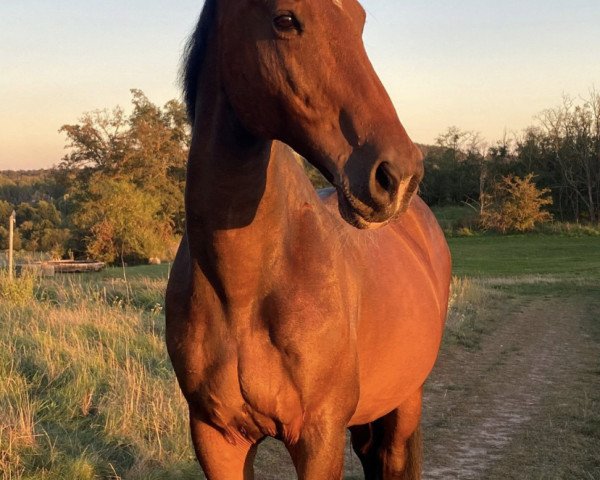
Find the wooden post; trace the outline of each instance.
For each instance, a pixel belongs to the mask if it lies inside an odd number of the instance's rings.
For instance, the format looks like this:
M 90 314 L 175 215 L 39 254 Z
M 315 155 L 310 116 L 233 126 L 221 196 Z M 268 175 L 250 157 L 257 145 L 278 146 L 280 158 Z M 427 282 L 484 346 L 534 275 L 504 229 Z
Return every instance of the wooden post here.
M 9 219 L 9 256 L 8 260 L 9 280 L 13 280 L 13 271 L 14 267 L 13 262 L 13 253 L 14 231 L 14 227 L 16 215 L 14 209 Z

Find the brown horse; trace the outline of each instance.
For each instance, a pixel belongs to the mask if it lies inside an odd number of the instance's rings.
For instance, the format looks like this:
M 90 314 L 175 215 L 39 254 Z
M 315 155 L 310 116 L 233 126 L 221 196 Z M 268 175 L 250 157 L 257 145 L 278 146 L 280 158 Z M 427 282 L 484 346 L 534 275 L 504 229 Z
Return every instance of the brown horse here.
M 186 195 L 186 231 L 174 264 L 167 291 L 167 346 L 179 383 L 189 405 L 191 433 L 197 457 L 209 480 L 253 479 L 253 461 L 259 442 L 269 435 L 285 442 L 301 480 L 341 479 L 346 428 L 350 426 L 353 446 L 362 462 L 367 479 L 415 479 L 420 477 L 419 430 L 422 386 L 435 361 L 441 339 L 448 298 L 450 263 L 446 242 L 430 210 L 414 194 L 423 173 L 422 156 L 401 125 L 390 100 L 367 58 L 361 39 L 366 14 L 356 0 L 208 0 L 189 45 L 184 80 L 187 105 L 193 126 Z M 338 194 L 318 197 L 287 144 L 305 157 L 331 181 Z

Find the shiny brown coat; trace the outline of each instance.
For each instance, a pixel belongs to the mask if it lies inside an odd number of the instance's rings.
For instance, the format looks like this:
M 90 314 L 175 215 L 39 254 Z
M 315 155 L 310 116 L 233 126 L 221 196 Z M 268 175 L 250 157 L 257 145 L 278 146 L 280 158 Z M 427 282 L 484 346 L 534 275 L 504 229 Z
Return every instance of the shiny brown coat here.
M 191 432 L 198 459 L 209 479 L 250 479 L 255 449 L 266 435 L 282 439 L 290 452 L 300 479 L 341 479 L 345 428 L 351 427 L 353 444 L 369 479 L 420 478 L 418 435 L 422 386 L 435 361 L 440 344 L 448 299 L 450 263 L 446 242 L 434 216 L 414 192 L 423 172 L 421 155 L 405 133 L 389 99 L 367 58 L 360 40 L 365 13 L 355 0 L 208 0 L 190 46 L 186 70 L 186 97 L 193 125 L 186 194 L 187 229 L 174 264 L 167 291 L 167 347 L 183 393 L 189 403 Z M 330 178 L 338 194 L 317 195 L 287 143 Z

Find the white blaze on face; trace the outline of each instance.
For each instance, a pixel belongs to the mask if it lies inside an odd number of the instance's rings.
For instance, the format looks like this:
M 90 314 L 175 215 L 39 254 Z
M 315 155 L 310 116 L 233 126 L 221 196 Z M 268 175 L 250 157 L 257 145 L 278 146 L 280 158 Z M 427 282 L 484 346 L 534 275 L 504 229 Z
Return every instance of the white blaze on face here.
M 333 0 L 333 3 L 338 7 L 343 10 L 343 0 Z

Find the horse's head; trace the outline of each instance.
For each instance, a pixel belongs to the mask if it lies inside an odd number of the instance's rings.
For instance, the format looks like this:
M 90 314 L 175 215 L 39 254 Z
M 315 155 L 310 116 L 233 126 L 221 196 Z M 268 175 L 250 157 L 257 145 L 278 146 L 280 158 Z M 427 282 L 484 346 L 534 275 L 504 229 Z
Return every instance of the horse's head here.
M 246 129 L 257 136 L 284 141 L 316 166 L 337 189 L 341 214 L 351 224 L 360 228 L 369 228 L 385 223 L 407 208 L 423 174 L 422 156 L 401 125 L 391 101 L 368 59 L 362 40 L 365 12 L 356 0 L 220 0 L 217 15 L 220 72 L 226 94 L 236 114 Z

